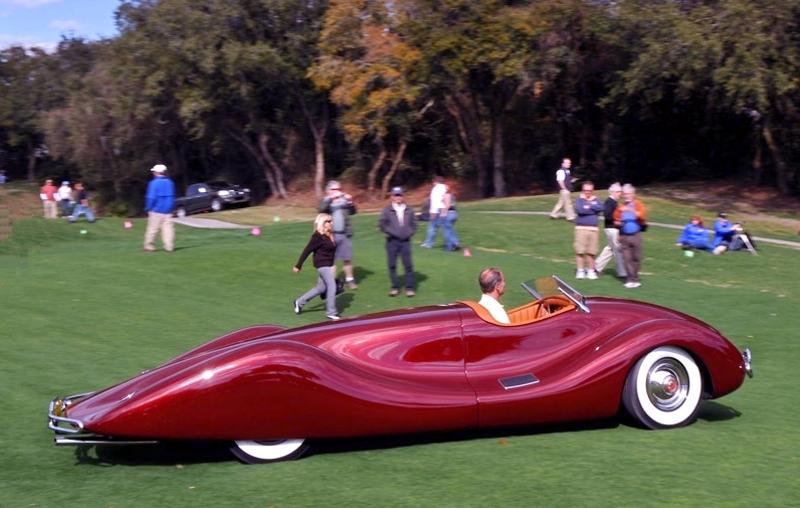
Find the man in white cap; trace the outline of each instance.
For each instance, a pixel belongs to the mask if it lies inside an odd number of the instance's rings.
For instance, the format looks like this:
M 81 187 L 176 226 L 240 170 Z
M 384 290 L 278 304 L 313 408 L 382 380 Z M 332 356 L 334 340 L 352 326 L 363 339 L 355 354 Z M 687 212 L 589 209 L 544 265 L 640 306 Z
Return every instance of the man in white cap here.
M 160 229 L 164 251 L 171 252 L 174 248 L 174 228 L 172 222 L 172 215 L 175 199 L 175 187 L 172 180 L 166 176 L 167 167 L 162 164 L 156 164 L 151 169 L 154 177 L 148 184 L 145 201 L 145 210 L 148 214 L 148 222 L 144 242 L 144 250 L 149 253 L 155 250 L 154 242 L 156 234 Z

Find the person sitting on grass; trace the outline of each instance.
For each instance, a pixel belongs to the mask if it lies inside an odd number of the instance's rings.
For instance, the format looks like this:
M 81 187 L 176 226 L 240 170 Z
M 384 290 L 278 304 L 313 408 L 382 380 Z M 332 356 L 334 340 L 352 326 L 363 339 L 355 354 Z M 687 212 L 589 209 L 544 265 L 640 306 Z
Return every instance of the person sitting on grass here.
M 702 218 L 697 215 L 693 215 L 688 223 L 684 228 L 675 245 L 677 245 L 686 250 L 696 249 L 711 252 L 712 248 L 709 242 L 709 231 L 704 227 Z
M 714 224 L 714 239 L 712 244 L 713 254 L 717 255 L 721 254 L 727 250 L 737 232 L 737 226 L 728 221 L 726 212 L 720 212 L 717 219 Z

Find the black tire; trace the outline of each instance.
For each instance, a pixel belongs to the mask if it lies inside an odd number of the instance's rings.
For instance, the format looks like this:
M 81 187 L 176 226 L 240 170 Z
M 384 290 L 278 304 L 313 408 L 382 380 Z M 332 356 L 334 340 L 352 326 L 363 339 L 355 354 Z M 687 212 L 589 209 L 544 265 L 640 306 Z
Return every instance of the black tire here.
M 680 427 L 691 423 L 695 418 L 700 405 L 703 391 L 703 377 L 697 364 L 690 354 L 680 348 L 672 347 L 660 347 L 649 352 L 637 362 L 628 374 L 623 393 L 623 402 L 630 415 L 644 426 L 651 429 L 662 429 Z
M 210 204 L 211 209 L 213 212 L 217 212 L 222 210 L 223 206 L 223 202 L 219 199 L 213 199 Z
M 264 441 L 250 440 L 238 440 L 233 443 L 230 449 L 233 454 L 242 462 L 248 464 L 259 464 L 289 460 L 294 460 L 301 457 L 308 450 L 308 445 L 305 439 L 287 439 L 283 440 Z

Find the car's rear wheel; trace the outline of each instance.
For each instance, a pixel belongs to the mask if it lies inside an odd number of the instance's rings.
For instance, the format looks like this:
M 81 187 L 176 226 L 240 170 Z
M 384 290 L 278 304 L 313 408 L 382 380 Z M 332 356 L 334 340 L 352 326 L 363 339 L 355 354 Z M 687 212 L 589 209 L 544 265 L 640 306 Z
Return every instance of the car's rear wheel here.
M 305 439 L 287 439 L 283 440 L 239 440 L 235 441 L 231 448 L 231 452 L 241 461 L 248 464 L 257 464 L 296 459 L 302 456 L 308 448 Z
M 176 209 L 175 213 L 176 217 L 181 218 L 182 218 L 186 217 L 187 213 L 185 208 L 181 207 L 180 207 Z
M 653 429 L 680 427 L 693 421 L 699 408 L 703 387 L 702 375 L 696 361 L 685 351 L 675 347 L 661 347 L 651 351 L 639 360 L 628 375 L 623 392 L 623 402 L 628 412 L 644 426 Z
M 213 199 L 210 204 L 211 210 L 215 212 L 222 210 L 223 206 L 222 200 L 218 199 Z

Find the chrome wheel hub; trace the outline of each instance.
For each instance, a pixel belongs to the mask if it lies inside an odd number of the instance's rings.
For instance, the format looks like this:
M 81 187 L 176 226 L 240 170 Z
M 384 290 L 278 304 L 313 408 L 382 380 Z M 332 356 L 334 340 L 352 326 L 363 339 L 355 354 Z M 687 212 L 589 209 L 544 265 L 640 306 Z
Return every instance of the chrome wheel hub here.
M 653 365 L 647 375 L 647 394 L 650 401 L 657 409 L 664 411 L 672 411 L 678 408 L 685 402 L 689 389 L 689 377 L 685 368 L 676 360 L 664 358 Z

